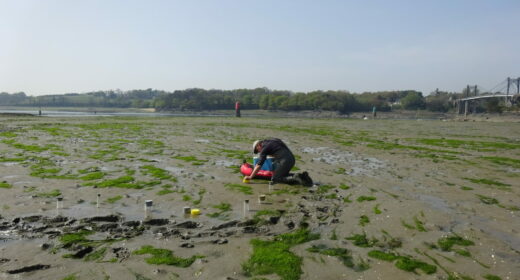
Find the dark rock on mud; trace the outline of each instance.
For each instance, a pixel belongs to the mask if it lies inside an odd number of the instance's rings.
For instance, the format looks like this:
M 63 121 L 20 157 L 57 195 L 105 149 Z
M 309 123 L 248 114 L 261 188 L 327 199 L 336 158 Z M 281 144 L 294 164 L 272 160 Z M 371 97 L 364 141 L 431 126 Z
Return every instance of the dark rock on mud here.
M 244 226 L 242 230 L 243 232 L 244 233 L 253 233 L 257 232 L 258 228 L 255 226 L 245 226 L 245 228 Z
M 194 246 L 194 244 L 186 242 L 187 243 L 183 243 L 179 246 L 181 247 L 186 248 L 193 248 Z
M 0 264 L 2 264 L 10 261 L 10 259 L 4 258 L 0 258 Z
M 57 217 L 49 218 L 48 217 L 44 219 L 44 222 L 48 224 L 53 224 L 64 223 L 70 220 L 69 219 L 69 218 L 62 216 L 55 216 Z
M 117 222 L 121 220 L 121 217 L 116 215 L 108 215 L 106 216 L 98 216 L 86 218 L 82 219 L 81 221 L 85 223 L 96 222 Z
M 123 226 L 132 227 L 137 227 L 141 225 L 141 222 L 139 221 L 127 221 L 122 223 Z
M 72 258 L 79 259 L 83 258 L 86 255 L 92 252 L 93 252 L 94 248 L 90 246 L 88 246 L 79 250 L 72 255 Z
M 235 226 L 240 222 L 238 220 L 234 220 L 215 226 L 214 226 L 210 229 L 214 230 L 218 230 Z
M 52 244 L 46 243 L 44 243 L 40 245 L 40 247 L 42 250 L 46 250 L 52 247 Z
M 34 223 L 39 221 L 44 217 L 40 215 L 33 215 L 31 216 L 23 217 L 22 220 L 23 220 L 30 223 Z
M 269 222 L 272 224 L 277 224 L 279 222 L 280 218 L 280 216 L 273 216 L 269 217 Z
M 118 228 L 120 226 L 116 223 L 104 223 L 106 224 L 102 224 L 95 227 L 97 231 L 107 232 L 108 231 L 113 230 Z
M 179 228 L 187 228 L 191 229 L 199 227 L 199 224 L 193 221 L 187 221 L 174 225 L 174 227 Z
M 169 224 L 169 220 L 167 219 L 148 219 L 150 220 L 146 220 L 142 223 L 145 225 L 158 226 L 166 225 Z
M 51 267 L 50 265 L 37 264 L 37 265 L 26 266 L 18 269 L 10 270 L 7 271 L 8 274 L 17 274 L 22 273 L 35 271 L 40 270 L 47 269 Z
M 248 219 L 250 220 L 247 220 L 243 222 L 240 222 L 236 225 L 240 227 L 248 226 L 252 226 L 256 225 L 258 221 L 253 219 Z
M 115 257 L 121 261 L 126 259 L 130 256 L 130 252 L 127 248 L 123 247 L 117 247 L 112 249 L 112 253 L 116 256 Z
M 217 245 L 226 244 L 228 243 L 228 240 L 226 239 L 218 239 L 211 241 L 213 244 L 219 244 Z

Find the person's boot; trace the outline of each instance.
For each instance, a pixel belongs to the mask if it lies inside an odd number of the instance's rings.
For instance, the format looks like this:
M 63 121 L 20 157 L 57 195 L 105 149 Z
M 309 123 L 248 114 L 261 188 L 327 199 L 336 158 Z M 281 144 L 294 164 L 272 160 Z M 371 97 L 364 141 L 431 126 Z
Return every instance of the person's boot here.
M 313 186 L 313 181 L 306 171 L 302 173 L 301 173 L 299 177 L 300 177 L 302 181 L 302 185 L 305 186 L 309 187 Z
M 304 182 L 303 181 L 299 175 L 301 174 L 295 174 L 297 175 L 289 176 L 281 178 L 280 182 L 283 183 L 290 185 L 303 185 Z

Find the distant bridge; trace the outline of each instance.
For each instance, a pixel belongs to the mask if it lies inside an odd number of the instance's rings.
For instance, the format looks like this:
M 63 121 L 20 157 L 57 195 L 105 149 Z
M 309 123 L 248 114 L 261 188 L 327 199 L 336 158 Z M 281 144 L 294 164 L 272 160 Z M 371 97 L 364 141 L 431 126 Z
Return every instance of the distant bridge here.
M 470 104 L 470 102 L 475 101 L 482 99 L 491 98 L 504 98 L 506 106 L 511 106 L 516 103 L 520 101 L 520 78 L 513 79 L 508 77 L 508 78 L 501 82 L 490 90 L 486 90 L 476 85 L 474 86 L 470 86 L 468 85 L 462 97 L 456 100 L 456 105 L 458 108 L 458 113 L 460 114 L 464 113 L 465 117 L 467 115 Z M 473 106 L 473 111 L 475 111 L 476 106 Z M 476 105 L 475 102 L 473 102 L 473 105 Z

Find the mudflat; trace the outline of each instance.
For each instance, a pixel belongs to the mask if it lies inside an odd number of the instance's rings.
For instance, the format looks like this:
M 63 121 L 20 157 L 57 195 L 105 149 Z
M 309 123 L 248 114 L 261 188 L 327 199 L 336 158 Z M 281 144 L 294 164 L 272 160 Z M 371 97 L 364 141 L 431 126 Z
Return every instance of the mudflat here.
M 0 279 L 520 279 L 520 122 L 499 121 L 383 120 L 246 117 L 91 117 L 75 118 L 31 117 L 5 115 L 0 118 Z M 295 172 L 308 171 L 316 184 L 312 187 L 274 185 L 270 189 L 267 181 L 258 179 L 244 184 L 238 169 L 243 160 L 252 161 L 251 146 L 254 140 L 275 136 L 284 140 L 297 157 Z

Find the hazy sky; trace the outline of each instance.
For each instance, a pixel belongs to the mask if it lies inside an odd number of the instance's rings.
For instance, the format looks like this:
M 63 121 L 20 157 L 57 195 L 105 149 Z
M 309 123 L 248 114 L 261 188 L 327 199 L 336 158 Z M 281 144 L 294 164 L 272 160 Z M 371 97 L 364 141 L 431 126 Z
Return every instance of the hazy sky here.
M 225 89 L 264 87 L 307 92 L 313 90 L 347 90 L 352 92 L 415 89 L 427 94 L 436 89 L 459 91 L 468 84 L 476 84 L 488 90 L 508 77 L 520 77 L 520 1 L 480 0 L 341 1 L 237 0 L 134 1 L 98 0 L 33 0 L 0 0 L 0 92 L 25 92 L 30 95 L 116 89 L 126 90 L 152 88 L 170 91 L 195 87 Z

